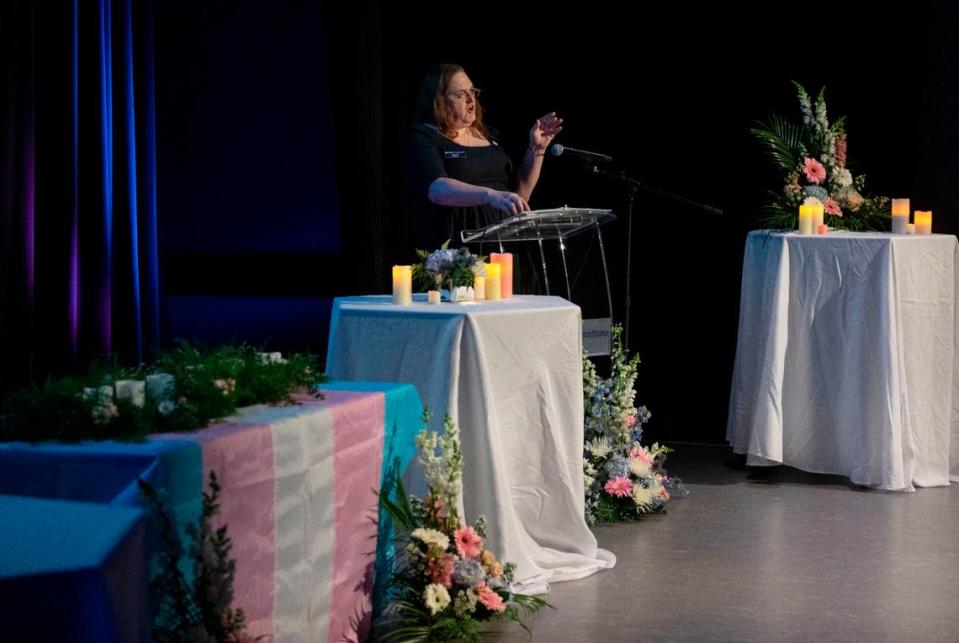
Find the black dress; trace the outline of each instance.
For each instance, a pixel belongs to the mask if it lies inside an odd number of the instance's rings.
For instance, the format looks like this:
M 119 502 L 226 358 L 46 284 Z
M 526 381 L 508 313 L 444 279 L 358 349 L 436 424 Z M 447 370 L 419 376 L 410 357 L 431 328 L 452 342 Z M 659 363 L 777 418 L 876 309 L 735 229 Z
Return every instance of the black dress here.
M 432 203 L 428 197 L 429 186 L 438 178 L 448 178 L 500 191 L 513 191 L 514 169 L 513 163 L 494 137 L 490 136 L 491 145 L 479 147 L 462 146 L 444 136 L 435 128 L 425 124 L 413 127 L 407 140 L 405 154 L 407 187 L 410 196 L 409 239 L 415 249 L 432 250 L 438 248 L 446 239 L 451 239 L 451 247 L 462 246 L 460 232 L 465 229 L 476 229 L 502 220 L 505 214 L 488 205 L 459 207 L 443 206 Z

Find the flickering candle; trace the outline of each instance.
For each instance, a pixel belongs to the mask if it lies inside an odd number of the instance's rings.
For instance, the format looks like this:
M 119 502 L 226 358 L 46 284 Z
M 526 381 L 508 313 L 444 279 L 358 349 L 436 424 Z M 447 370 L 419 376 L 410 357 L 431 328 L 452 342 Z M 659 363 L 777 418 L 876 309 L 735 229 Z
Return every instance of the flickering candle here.
M 408 305 L 412 303 L 411 266 L 405 265 L 393 266 L 392 272 L 393 292 L 393 304 Z
M 485 295 L 486 300 L 501 300 L 501 265 L 497 263 L 490 263 L 486 268 L 487 276 L 486 274 Z
M 799 209 L 799 234 L 808 235 L 813 233 L 813 205 L 801 205 Z
M 812 231 L 818 233 L 819 226 L 824 224 L 824 206 L 821 204 L 812 204 Z
M 513 257 L 512 253 L 491 253 L 490 256 L 491 263 L 500 265 L 501 297 L 508 298 L 512 296 L 513 276 Z
M 931 234 L 932 220 L 932 211 L 922 211 L 916 210 L 914 214 L 915 234 L 924 234 L 926 235 Z
M 482 276 L 475 276 L 474 279 L 474 288 L 475 300 L 481 300 L 485 299 L 485 290 L 486 278 Z
M 906 225 L 906 234 L 915 234 L 915 224 L 910 223 Z
M 436 290 L 429 290 L 428 293 L 428 304 L 438 304 L 441 302 L 440 291 Z
M 891 232 L 898 234 L 906 234 L 906 227 L 909 223 L 910 203 L 909 199 L 892 199 L 891 222 Z

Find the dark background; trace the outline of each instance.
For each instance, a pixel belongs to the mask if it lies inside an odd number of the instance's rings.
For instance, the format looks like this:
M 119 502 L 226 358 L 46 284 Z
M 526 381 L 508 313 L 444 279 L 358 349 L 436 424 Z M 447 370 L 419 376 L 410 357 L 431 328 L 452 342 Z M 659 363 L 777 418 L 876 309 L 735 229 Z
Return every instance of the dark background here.
M 330 300 L 337 295 L 387 292 L 390 264 L 414 259 L 406 239 L 400 147 L 420 79 L 431 64 L 461 63 L 482 93 L 488 122 L 499 129 L 508 150 L 522 151 L 533 119 L 553 109 L 567 120 L 558 143 L 610 154 L 629 175 L 648 184 L 725 210 L 722 218 L 643 192 L 634 211 L 632 345 L 642 356 L 638 399 L 654 413 L 647 435 L 655 439 L 722 441 L 735 348 L 743 245 L 766 191 L 780 186 L 746 130 L 773 110 L 799 120 L 792 79 L 814 93 L 825 84 L 831 119 L 846 114 L 851 165 L 867 173 L 869 193 L 911 197 L 914 209 L 933 209 L 937 232 L 957 232 L 956 114 L 959 91 L 954 72 L 957 10 L 931 1 L 895 9 L 791 4 L 748 11 L 727 6 L 583 4 L 563 12 L 554 5 L 482 4 L 239 2 L 161 2 L 156 8 L 158 179 L 165 337 L 265 342 L 276 350 L 325 350 Z M 574 206 L 612 208 L 622 216 L 606 230 L 617 303 L 624 297 L 625 218 L 622 189 L 561 159 L 548 159 L 532 207 Z M 602 285 L 589 270 L 576 282 L 576 295 L 589 317 Z M 586 238 L 571 250 L 575 260 L 596 254 Z

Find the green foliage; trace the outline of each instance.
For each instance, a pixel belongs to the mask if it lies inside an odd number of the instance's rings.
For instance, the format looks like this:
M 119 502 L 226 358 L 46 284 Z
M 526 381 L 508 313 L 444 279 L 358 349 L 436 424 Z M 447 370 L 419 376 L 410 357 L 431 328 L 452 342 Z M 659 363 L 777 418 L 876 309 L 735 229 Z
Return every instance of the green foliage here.
M 129 369 L 112 362 L 96 362 L 84 375 L 48 380 L 42 385 L 15 391 L 0 402 L 0 441 L 21 441 L 34 442 L 52 440 L 67 442 L 108 439 L 138 441 L 153 433 L 196 430 L 214 420 L 229 416 L 239 407 L 260 403 L 295 403 L 292 396 L 297 393 L 317 395 L 317 385 L 326 381 L 313 354 L 296 354 L 285 360 L 270 358 L 247 345 L 207 349 L 181 340 L 175 349 L 162 352 L 153 366 Z M 130 398 L 118 399 L 114 393 L 116 383 L 125 380 L 142 380 L 155 373 L 172 374 L 175 384 L 167 399 L 146 398 L 144 406 L 136 406 Z M 104 398 L 98 390 L 102 388 L 108 389 Z

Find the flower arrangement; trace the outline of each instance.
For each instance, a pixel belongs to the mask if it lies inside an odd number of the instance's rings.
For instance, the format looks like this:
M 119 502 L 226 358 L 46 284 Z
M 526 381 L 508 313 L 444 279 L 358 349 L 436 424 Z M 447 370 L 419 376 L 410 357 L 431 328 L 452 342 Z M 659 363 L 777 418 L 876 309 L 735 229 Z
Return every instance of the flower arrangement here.
M 232 542 L 225 525 L 214 530 L 212 522 L 219 509 L 220 484 L 212 469 L 209 478 L 210 493 L 203 493 L 202 513 L 198 524 L 188 524 L 186 530 L 191 542 L 188 552 L 183 544 L 177 524 L 164 493 L 158 491 L 142 479 L 138 480 L 140 492 L 151 511 L 150 519 L 157 522 L 162 548 L 154 555 L 150 584 L 153 600 L 151 639 L 157 643 L 191 641 L 214 641 L 228 643 L 251 643 L 255 639 L 246 632 L 246 617 L 243 609 L 233 609 L 235 561 L 231 556 Z M 180 567 L 187 554 L 192 565 L 192 579 L 188 580 Z
M 663 467 L 665 456 L 673 450 L 656 443 L 649 447 L 642 445 L 642 425 L 652 417 L 645 406 L 635 407 L 635 385 L 640 357 L 636 355 L 627 360 L 622 343 L 622 327 L 617 325 L 612 328 L 613 350 L 611 356 L 611 376 L 607 379 L 600 378 L 592 361 L 585 355 L 583 364 L 585 424 L 584 475 L 586 520 L 591 525 L 597 522 L 616 522 L 636 519 L 644 514 L 663 511 L 672 494 L 686 495 L 686 490 L 678 479 L 670 478 Z
M 829 123 L 823 87 L 814 101 L 801 84 L 794 82 L 797 91 L 802 117 L 801 125 L 776 114 L 771 116 L 768 123 L 759 123 L 750 131 L 764 147 L 767 155 L 780 170 L 784 183 L 782 190 L 770 193 L 771 199 L 764 207 L 766 214 L 763 222 L 767 227 L 796 228 L 799 206 L 805 204 L 822 204 L 826 222 L 830 227 L 857 230 L 889 230 L 890 202 L 889 197 L 870 197 L 864 195 L 865 175 L 854 175 L 848 167 L 848 141 L 845 129 L 845 116 Z
M 428 484 L 426 499 L 407 496 L 398 473 L 394 484 L 395 496 L 382 489 L 379 503 L 391 517 L 402 560 L 387 583 L 387 606 L 375 627 L 375 640 L 390 642 L 406 641 L 481 640 L 483 622 L 512 620 L 527 628 L 521 619 L 546 605 L 543 599 L 511 592 L 514 564 L 500 561 L 493 552 L 484 547 L 486 520 L 481 515 L 472 526 L 461 521 L 456 508 L 462 489 L 462 458 L 457 427 L 447 415 L 442 436 L 424 429 L 416 439 L 421 464 Z M 428 411 L 424 416 L 424 425 L 429 421 Z
M 313 354 L 295 354 L 285 359 L 278 353 L 262 353 L 249 346 L 225 346 L 213 349 L 203 349 L 181 341 L 176 349 L 162 352 L 153 366 L 130 369 L 114 363 L 96 363 L 84 375 L 49 380 L 41 386 L 15 391 L 0 402 L 0 441 L 23 441 L 139 440 L 152 433 L 199 429 L 213 420 L 231 415 L 238 407 L 261 403 L 293 403 L 292 393 L 318 394 L 316 386 L 325 379 Z
M 412 268 L 412 275 L 420 291 L 437 289 L 446 284 L 451 290 L 456 286 L 473 287 L 475 276 L 485 276 L 485 265 L 482 257 L 473 254 L 466 248 L 448 249 L 449 239 L 439 249 L 431 252 L 423 250 L 416 251 L 421 260 L 419 264 L 414 264 Z

